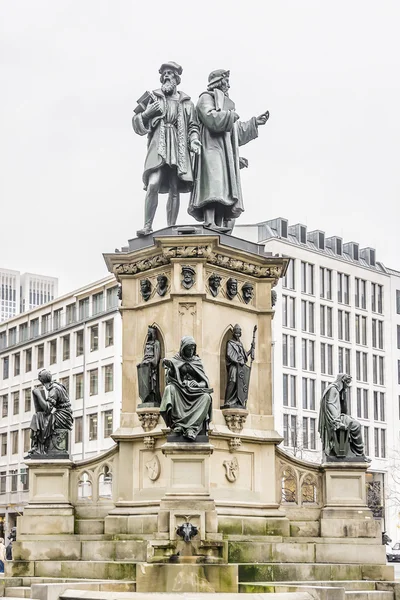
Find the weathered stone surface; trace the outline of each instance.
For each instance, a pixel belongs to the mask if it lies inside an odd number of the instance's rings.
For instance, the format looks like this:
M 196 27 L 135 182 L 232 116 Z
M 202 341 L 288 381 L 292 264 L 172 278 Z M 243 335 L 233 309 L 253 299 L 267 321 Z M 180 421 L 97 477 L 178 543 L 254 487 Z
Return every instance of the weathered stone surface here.
M 354 518 L 354 513 L 350 513 L 348 518 L 321 518 L 321 535 L 324 537 L 331 537 L 372 538 L 380 538 L 381 534 L 381 527 L 380 522 L 372 519 L 360 519 Z
M 344 545 L 339 543 L 337 544 L 316 544 L 316 562 L 339 563 L 366 564 L 364 563 L 386 565 L 386 548 L 382 545 L 364 545 L 355 543 L 351 545 Z
M 143 564 L 138 567 L 136 583 L 138 592 L 213 592 L 217 593 L 226 592 L 237 592 L 238 588 L 238 573 L 236 565 L 192 565 L 188 564 L 184 565 L 178 564 Z
M 74 534 L 74 519 L 73 515 L 39 515 L 37 516 L 28 514 L 19 518 L 18 523 L 18 534 L 39 535 L 64 534 Z
M 284 518 L 258 517 L 245 516 L 241 517 L 231 516 L 219 516 L 218 521 L 218 531 L 226 535 L 275 536 L 289 536 L 289 531 L 290 525 L 288 519 Z
M 320 526 L 319 521 L 290 521 L 290 537 L 315 537 L 319 536 Z
M 28 541 L 16 541 L 13 545 L 13 556 L 14 560 L 34 561 L 57 560 L 80 560 L 81 556 L 81 542 L 73 540 L 64 540 Z
M 80 534 L 91 535 L 104 534 L 104 519 L 75 519 L 75 527 L 76 533 Z

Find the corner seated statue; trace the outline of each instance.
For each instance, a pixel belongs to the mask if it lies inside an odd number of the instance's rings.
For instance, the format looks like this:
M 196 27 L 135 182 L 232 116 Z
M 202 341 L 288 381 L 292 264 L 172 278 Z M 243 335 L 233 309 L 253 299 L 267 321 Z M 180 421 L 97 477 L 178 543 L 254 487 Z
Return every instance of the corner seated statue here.
M 321 399 L 318 428 L 319 433 L 321 438 L 323 451 L 328 459 L 350 461 L 355 459 L 370 462 L 370 460 L 365 456 L 364 447 L 361 430 L 361 424 L 350 416 L 347 404 L 347 391 L 351 384 L 352 376 L 345 374 L 338 374 L 335 381 L 327 386 Z
M 38 373 L 38 378 L 42 386 L 34 388 L 32 391 L 35 409 L 35 413 L 32 417 L 30 428 L 31 430 L 31 449 L 28 454 L 29 458 L 51 455 L 54 456 L 58 455 L 63 457 L 68 455 L 68 431 L 72 429 L 73 421 L 73 415 L 71 406 L 67 391 L 64 385 L 52 380 L 52 375 L 48 370 L 43 369 Z M 45 389 L 48 392 L 46 397 Z
M 209 382 L 200 359 L 196 353 L 196 342 L 192 336 L 183 336 L 179 352 L 172 359 L 163 359 L 163 364 L 166 369 L 166 385 L 160 409 L 161 414 L 166 424 L 175 435 L 182 436 L 190 441 L 195 441 L 199 434 L 207 435 L 208 426 L 212 413 L 212 400 L 211 395 L 213 391 L 209 386 Z

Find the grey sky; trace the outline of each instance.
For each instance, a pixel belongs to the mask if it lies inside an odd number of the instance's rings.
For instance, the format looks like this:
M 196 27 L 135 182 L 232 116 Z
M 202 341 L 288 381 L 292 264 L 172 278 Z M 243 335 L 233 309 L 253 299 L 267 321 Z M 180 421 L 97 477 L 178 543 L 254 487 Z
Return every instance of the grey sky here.
M 399 269 L 398 238 L 400 183 L 400 2 L 380 0 L 295 1 L 221 2 L 217 0 L 200 2 L 104 0 L 1 0 L 0 5 L 0 121 L 1 203 L 0 266 L 58 276 L 62 293 L 106 275 L 102 254 L 126 243 L 142 224 L 144 194 L 141 181 L 146 141 L 132 132 L 131 118 L 136 99 L 146 90 L 159 87 L 158 67 L 164 60 L 175 60 L 184 67 L 181 88 L 195 100 L 205 88 L 209 71 L 218 68 L 231 69 L 231 94 L 242 120 L 269 109 L 272 116 L 257 140 L 245 147 L 242 153 L 251 163 L 242 176 L 246 213 L 240 218 L 242 223 L 284 216 L 292 223 L 299 222 L 377 249 L 377 260 Z M 156 227 L 165 225 L 165 196 L 161 196 Z M 184 195 L 178 222 L 192 222 L 186 211 L 188 197 Z

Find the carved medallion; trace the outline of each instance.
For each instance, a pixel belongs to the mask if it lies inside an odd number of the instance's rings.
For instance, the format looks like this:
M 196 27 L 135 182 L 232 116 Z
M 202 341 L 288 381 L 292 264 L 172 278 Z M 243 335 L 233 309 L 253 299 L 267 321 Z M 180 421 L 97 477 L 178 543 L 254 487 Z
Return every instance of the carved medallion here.
M 181 282 L 183 287 L 186 289 L 189 289 L 194 285 L 195 281 L 195 277 L 196 273 L 195 269 L 191 266 L 187 265 L 183 265 L 181 271 L 183 278 Z
M 161 467 L 160 462 L 157 456 L 153 456 L 149 461 L 145 463 L 145 466 L 147 470 L 147 474 L 149 478 L 151 481 L 155 481 L 159 478 L 161 470 Z
M 239 475 L 239 465 L 238 461 L 236 457 L 234 457 L 229 461 L 230 460 L 226 460 L 222 463 L 225 469 L 225 475 L 226 479 L 230 482 L 235 482 L 237 479 Z

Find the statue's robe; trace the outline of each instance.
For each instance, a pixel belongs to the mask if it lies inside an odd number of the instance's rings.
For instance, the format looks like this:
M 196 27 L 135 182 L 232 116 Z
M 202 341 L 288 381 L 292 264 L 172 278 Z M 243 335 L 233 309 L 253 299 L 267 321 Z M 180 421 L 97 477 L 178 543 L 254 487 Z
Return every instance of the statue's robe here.
M 143 120 L 142 113 L 134 114 L 132 123 L 135 133 L 148 136 L 148 147 L 145 161 L 143 177 L 144 189 L 147 189 L 149 176 L 153 172 L 164 166 L 172 167 L 177 169 L 179 192 L 187 192 L 191 190 L 193 183 L 193 173 L 190 155 L 190 143 L 195 139 L 199 139 L 199 126 L 194 106 L 189 96 L 183 92 L 178 92 L 179 100 L 170 99 L 159 89 L 153 92 L 162 107 L 162 114 L 152 117 L 145 126 Z M 168 171 L 164 168 L 160 188 L 160 193 L 168 193 L 170 188 Z
M 359 456 L 364 456 L 364 446 L 361 429 L 361 424 L 349 415 L 344 413 L 339 390 L 335 383 L 328 385 L 324 392 L 321 400 L 319 416 L 318 429 L 321 438 L 323 450 L 327 456 L 331 455 L 334 451 L 334 437 L 339 426 L 343 424 L 349 433 L 349 438 L 350 448 L 354 455 Z
M 247 354 L 241 341 L 239 341 L 232 339 L 227 342 L 226 351 L 227 383 L 225 394 L 225 400 L 224 407 L 236 407 L 240 406 L 245 409 L 245 400 L 239 398 L 238 390 L 239 370 L 241 367 L 239 363 L 241 362 L 245 364 L 248 360 Z
M 240 177 L 239 147 L 258 137 L 258 128 L 255 117 L 246 122 L 234 121 L 234 116 L 232 112 L 235 108 L 233 101 L 220 90 L 216 89 L 209 92 L 205 92 L 201 95 L 197 104 L 197 112 L 200 124 L 200 138 L 202 145 L 202 151 L 195 159 L 195 181 L 188 209 L 189 214 L 199 221 L 204 221 L 204 210 L 207 204 L 216 203 L 223 205 L 225 220 L 237 218 L 244 210 Z
M 34 389 L 32 393 L 35 401 L 35 407 L 42 408 L 33 414 L 30 427 L 31 431 L 32 445 L 32 450 L 36 450 L 40 454 L 44 453 L 51 437 L 56 429 L 72 430 L 73 421 L 73 415 L 71 406 L 65 386 L 57 382 L 53 382 L 47 387 L 48 395 L 47 399 L 43 399 L 40 390 Z
M 167 375 L 167 381 L 160 408 L 160 412 L 166 424 L 175 432 L 184 436 L 190 431 L 196 436 L 202 431 L 207 431 L 212 414 L 212 401 L 211 396 L 212 390 L 209 386 L 209 382 L 200 359 L 196 354 L 189 360 L 184 357 L 182 351 L 186 344 L 195 344 L 194 339 L 186 335 L 182 340 L 180 352 L 170 359 L 171 366 Z M 204 383 L 206 387 L 188 388 L 183 381 L 193 379 L 199 383 Z

